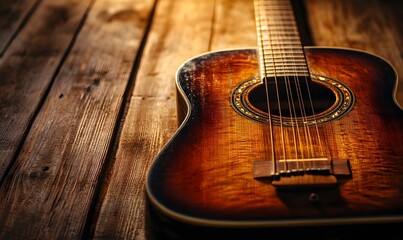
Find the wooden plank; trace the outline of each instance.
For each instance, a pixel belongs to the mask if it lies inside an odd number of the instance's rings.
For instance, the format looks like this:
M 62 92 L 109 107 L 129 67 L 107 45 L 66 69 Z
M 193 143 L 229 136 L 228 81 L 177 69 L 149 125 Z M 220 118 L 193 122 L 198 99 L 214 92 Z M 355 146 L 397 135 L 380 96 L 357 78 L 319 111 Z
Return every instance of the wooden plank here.
M 73 37 L 79 26 L 80 22 L 89 6 L 89 0 L 85 1 L 76 0 L 52 1 L 48 0 L 42 2 L 26 26 L 15 40 L 6 53 L 0 60 L 0 109 L 0 179 L 2 178 L 6 170 L 13 158 L 36 110 L 47 90 L 67 49 L 73 38 Z
M 0 3 L 0 57 L 3 55 L 6 48 L 12 40 L 18 33 L 19 29 L 23 26 L 25 21 L 29 18 L 31 14 L 35 9 L 38 4 L 39 4 L 40 0 L 2 0 Z
M 216 12 L 214 20 L 214 30 L 212 33 L 211 50 L 224 50 L 230 48 L 242 48 L 257 47 L 256 28 L 253 1 L 237 0 L 218 0 L 216 6 Z
M 1 239 L 79 239 L 83 237 L 83 233 L 96 188 L 116 126 L 125 90 L 129 81 L 134 60 L 142 39 L 154 0 L 100 0 L 95 3 L 79 36 L 57 77 L 42 108 L 35 121 L 19 156 L 0 189 L 0 211 Z M 69 9 L 74 9 L 72 4 Z M 80 5 L 79 0 L 75 4 Z
M 397 100 L 403 104 L 403 27 L 401 23 L 403 12 L 403 2 L 398 0 L 380 1 L 382 0 L 373 0 L 365 1 L 365 5 L 361 0 L 339 0 L 335 1 L 305 0 L 309 21 L 312 31 L 313 39 L 316 45 L 323 46 L 332 46 L 353 48 L 370 52 L 382 57 L 391 63 L 395 68 L 400 77 Z
M 197 0 L 181 0 L 177 1 L 165 0 L 159 0 L 153 23 L 138 73 L 135 87 L 124 123 L 117 148 L 115 160 L 113 167 L 110 172 L 109 184 L 100 191 L 103 193 L 100 211 L 95 227 L 94 239 L 145 239 L 145 207 L 144 188 L 146 171 L 160 149 L 168 140 L 177 128 L 175 90 L 175 72 L 181 63 L 194 56 L 209 50 L 209 44 L 211 36 L 214 6 L 214 0 L 210 0 L 201 2 Z

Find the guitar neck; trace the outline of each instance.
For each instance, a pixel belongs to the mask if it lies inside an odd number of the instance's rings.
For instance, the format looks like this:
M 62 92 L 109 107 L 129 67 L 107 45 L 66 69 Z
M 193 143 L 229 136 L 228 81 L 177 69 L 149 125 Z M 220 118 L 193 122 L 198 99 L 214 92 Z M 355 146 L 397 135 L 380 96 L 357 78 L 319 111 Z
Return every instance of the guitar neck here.
M 304 54 L 302 45 L 291 2 L 288 0 L 254 0 L 257 35 L 260 58 L 260 69 L 262 77 L 291 76 L 309 76 L 309 72 Z

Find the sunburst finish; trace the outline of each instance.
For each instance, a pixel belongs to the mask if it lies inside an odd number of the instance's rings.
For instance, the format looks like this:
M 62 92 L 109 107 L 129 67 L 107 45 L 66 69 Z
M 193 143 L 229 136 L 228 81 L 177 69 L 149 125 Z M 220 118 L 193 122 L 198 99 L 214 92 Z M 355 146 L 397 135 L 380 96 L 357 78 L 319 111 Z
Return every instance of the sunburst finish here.
M 280 126 L 271 126 L 248 119 L 236 112 L 231 105 L 231 94 L 234 88 L 246 80 L 256 78 L 260 72 L 256 49 L 233 50 L 211 53 L 194 58 L 183 65 L 178 72 L 178 115 L 182 124 L 173 138 L 161 152 L 151 168 L 147 180 L 147 192 L 152 204 L 161 212 L 177 220 L 197 225 L 236 226 L 272 226 L 278 224 L 280 219 L 283 223 L 295 224 L 300 220 L 306 223 L 324 220 L 339 221 L 403 221 L 403 113 L 394 103 L 392 93 L 397 80 L 393 68 L 383 60 L 367 53 L 344 49 L 305 48 L 305 53 L 311 74 L 327 77 L 344 83 L 353 91 L 356 98 L 355 106 L 343 118 L 313 127 L 320 138 L 312 138 L 309 146 L 304 149 L 293 150 L 295 145 L 291 128 L 284 128 L 283 140 L 280 136 Z M 280 191 L 268 180 L 255 179 L 253 175 L 253 163 L 258 160 L 270 160 L 273 152 L 280 156 L 285 153 L 280 150 L 285 146 L 288 150 L 286 158 L 302 151 L 308 154 L 325 156 L 331 159 L 346 159 L 350 161 L 352 176 L 345 179 L 339 179 L 336 187 L 329 189 L 315 189 L 307 191 Z M 274 134 L 273 140 L 270 135 L 271 130 Z

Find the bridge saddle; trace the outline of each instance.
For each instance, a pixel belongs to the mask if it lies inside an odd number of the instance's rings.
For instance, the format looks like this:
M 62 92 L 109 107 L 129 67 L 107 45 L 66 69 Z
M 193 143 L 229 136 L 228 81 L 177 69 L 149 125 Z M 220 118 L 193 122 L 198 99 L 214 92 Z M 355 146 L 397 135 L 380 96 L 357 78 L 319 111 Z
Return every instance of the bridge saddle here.
M 271 181 L 271 184 L 280 189 L 309 188 L 328 188 L 337 186 L 338 182 L 337 179 L 342 178 L 351 177 L 351 171 L 350 164 L 348 159 L 334 159 L 330 160 L 326 158 L 312 158 L 308 159 L 292 159 L 282 160 L 274 162 L 270 160 L 258 160 L 254 162 L 254 179 L 267 179 Z

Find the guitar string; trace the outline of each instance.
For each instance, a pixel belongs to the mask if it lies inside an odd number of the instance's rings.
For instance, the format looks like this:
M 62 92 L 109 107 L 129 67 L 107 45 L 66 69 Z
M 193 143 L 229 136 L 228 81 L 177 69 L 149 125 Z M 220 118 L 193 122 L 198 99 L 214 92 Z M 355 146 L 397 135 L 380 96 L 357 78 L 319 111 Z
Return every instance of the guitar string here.
M 270 16 L 269 15 L 268 8 L 264 6 L 264 15 L 266 22 L 268 34 L 265 35 L 269 39 L 269 43 L 271 55 L 272 65 L 274 73 L 274 78 L 273 76 L 274 81 L 277 101 L 277 105 L 279 116 L 280 139 L 281 148 L 280 151 L 281 153 L 282 151 L 283 159 L 287 159 L 287 156 L 285 142 L 285 133 L 283 123 L 283 116 L 280 104 L 279 84 L 279 80 L 278 69 L 276 65 L 273 43 L 272 38 L 270 35 L 269 17 L 272 17 Z M 266 82 L 269 87 L 269 79 L 267 75 L 266 77 Z M 287 162 L 285 162 L 285 169 L 287 170 L 288 166 Z M 269 95 L 269 88 L 266 92 L 267 95 Z M 275 142 L 273 146 L 276 146 Z M 273 138 L 275 139 L 275 135 Z M 267 104 L 270 105 L 270 103 Z
M 314 149 L 313 138 L 310 131 L 308 124 L 308 119 L 305 107 L 305 100 L 304 93 L 301 88 L 299 80 L 297 80 L 296 82 L 295 80 L 296 86 L 296 88 L 298 96 L 298 101 L 300 106 L 301 112 L 301 117 L 303 121 L 304 130 L 305 136 L 305 140 L 306 138 L 308 148 L 309 158 L 313 158 L 315 153 Z M 296 32 L 296 28 L 293 28 L 293 32 L 294 36 L 299 36 L 295 34 L 295 33 L 299 34 Z M 309 100 L 311 107 L 312 105 L 312 101 L 310 96 Z M 290 1 L 289 3 L 288 1 L 289 7 L 291 7 Z M 289 17 L 293 17 L 292 13 L 291 15 L 290 13 Z M 294 50 L 291 50 L 292 54 L 294 54 Z M 300 151 L 304 152 L 302 147 Z M 306 169 L 305 163 L 303 168 Z M 308 91 L 309 90 L 309 86 L 307 86 Z M 305 75 L 305 80 L 307 80 L 306 76 Z M 295 21 L 296 20 L 291 21 L 294 23 Z M 314 112 L 312 106 L 312 112 Z M 296 69 L 296 65 L 294 68 Z M 304 161 L 302 162 L 304 163 L 306 162 Z
M 302 70 L 297 67 L 295 54 L 298 54 L 298 51 L 303 51 L 296 25 L 295 20 L 293 13 L 293 9 L 290 1 L 286 1 L 291 14 L 287 15 L 291 25 L 292 25 L 291 29 L 293 38 L 294 41 L 298 41 L 298 45 L 299 49 L 296 51 L 295 47 L 290 44 L 291 53 L 294 73 L 294 82 L 296 94 L 296 98 L 298 103 L 299 108 L 299 112 L 301 116 L 302 122 L 302 130 L 304 134 L 306 143 L 304 145 L 304 141 L 300 136 L 300 148 L 301 156 L 303 167 L 303 169 L 306 169 L 306 161 L 304 161 L 305 157 L 305 153 L 304 146 L 311 146 L 312 150 L 312 143 L 309 129 L 307 124 L 307 114 L 305 108 L 305 99 L 303 95 L 303 91 L 300 85 L 300 75 L 306 76 L 306 69 Z M 300 131 L 298 127 L 298 134 Z M 294 115 L 297 115 L 296 111 Z
M 295 109 L 292 99 L 292 94 L 290 86 L 290 77 L 287 71 L 288 63 L 285 48 L 284 42 L 285 36 L 285 30 L 286 26 L 284 23 L 284 17 L 283 13 L 279 11 L 275 14 L 274 12 L 269 10 L 271 16 L 271 22 L 270 19 L 268 24 L 274 23 L 274 25 L 279 27 L 277 32 L 275 29 L 275 37 L 276 41 L 273 46 L 273 51 L 280 50 L 278 55 L 279 63 L 275 62 L 273 67 L 277 69 L 277 65 L 281 65 L 280 68 L 282 72 L 281 80 L 284 82 L 280 82 L 282 88 L 284 85 L 288 108 L 289 117 L 291 124 L 291 133 L 294 144 L 290 143 L 290 148 L 284 147 L 286 154 L 284 155 L 285 171 L 290 171 L 289 160 L 289 156 L 293 153 L 287 154 L 287 150 L 291 150 L 293 144 L 295 154 L 297 154 L 296 135 L 296 129 L 294 125 L 293 109 Z M 278 8 L 282 9 L 284 6 L 281 4 L 272 2 L 268 5 L 264 6 L 268 9 L 269 5 L 277 10 Z M 285 135 L 286 135 L 283 144 L 286 145 L 286 140 L 289 136 L 289 131 L 284 131 Z M 281 102 L 282 96 L 278 96 L 279 107 L 280 107 L 279 111 L 284 111 L 281 108 Z M 295 155 L 294 159 L 298 159 L 297 155 Z M 274 36 L 272 33 L 270 37 Z
M 314 158 L 314 150 L 313 141 L 310 130 L 308 124 L 308 115 L 305 108 L 305 101 L 304 92 L 301 87 L 300 80 L 296 78 L 294 82 L 298 101 L 302 122 L 303 129 L 306 143 L 304 145 L 301 140 L 301 148 L 300 148 L 302 155 L 305 151 L 303 145 L 307 146 L 307 150 L 308 158 Z M 296 25 L 292 7 L 291 2 L 287 1 L 288 6 L 290 7 L 291 13 L 289 17 L 293 26 L 291 31 L 293 36 L 298 36 L 293 39 L 295 40 L 299 40 L 299 46 L 303 47 L 302 46 L 300 41 L 298 37 L 299 35 Z M 303 165 L 303 169 L 306 170 L 310 163 L 302 160 Z M 298 75 L 299 72 L 296 66 L 295 61 L 293 61 L 294 63 L 295 74 Z M 294 60 L 295 60 L 294 49 L 292 49 L 291 52 Z M 303 73 L 305 81 L 307 79 L 305 74 Z M 310 98 L 309 100 L 312 107 L 312 102 Z M 304 156 L 301 158 L 305 160 Z M 309 89 L 308 85 L 306 89 Z M 304 51 L 301 49 L 302 53 Z
M 296 138 L 295 131 L 292 109 L 296 109 L 292 105 L 290 88 L 289 79 L 287 72 L 284 47 L 283 40 L 285 39 L 284 34 L 285 26 L 278 24 L 279 22 L 283 24 L 283 19 L 280 15 L 268 10 L 268 5 L 264 4 L 266 12 L 265 11 L 266 15 L 269 15 L 269 19 L 267 23 L 269 26 L 271 22 L 272 23 L 281 28 L 274 29 L 268 34 L 271 39 L 275 34 L 277 37 L 277 41 L 274 45 L 272 40 L 270 45 L 273 57 L 276 55 L 275 51 L 280 49 L 280 54 L 277 53 L 277 56 L 280 60 L 277 65 L 276 60 L 273 60 L 273 68 L 276 75 L 279 69 L 281 69 L 283 79 L 286 92 L 287 102 L 289 110 L 292 130 L 292 136 L 294 140 L 294 147 L 295 155 L 298 152 L 296 148 Z M 276 91 L 278 107 L 280 120 L 281 140 L 283 148 L 283 156 L 285 172 L 289 170 L 287 152 L 288 147 L 286 147 L 285 138 L 285 134 L 283 120 L 283 110 L 281 106 L 281 98 L 279 91 L 279 87 L 278 78 L 275 78 Z M 269 5 L 274 8 L 282 7 L 278 3 L 272 1 Z M 296 155 L 295 158 L 297 159 L 299 157 Z M 274 47 L 276 44 L 277 48 Z
M 281 143 L 284 162 L 285 166 L 284 165 L 286 172 L 289 168 L 288 165 L 287 148 L 285 144 L 285 134 L 283 120 L 283 116 L 280 99 L 281 99 L 279 91 L 279 84 L 278 67 L 276 63 L 275 56 L 275 49 L 270 32 L 265 36 L 269 39 L 270 52 L 273 71 L 277 102 L 277 106 L 279 115 L 279 119 Z M 277 23 L 276 19 L 274 14 L 270 16 L 267 5 L 259 0 L 258 7 L 264 6 L 264 18 L 267 24 L 266 29 L 270 31 L 270 22 Z M 286 78 L 287 74 L 286 73 L 284 61 L 284 57 L 280 53 L 280 57 L 282 64 L 283 77 Z M 266 84 L 266 95 L 268 96 L 269 94 L 268 84 L 267 67 L 265 66 Z M 263 54 L 264 66 L 266 63 L 265 58 L 267 54 Z M 289 91 L 287 87 L 287 98 L 289 104 Z M 268 112 L 270 119 L 272 119 L 271 116 L 270 106 Z M 261 14 L 262 10 L 259 10 L 259 14 L 262 18 Z M 262 47 L 264 52 L 265 49 L 265 45 Z M 268 101 L 268 107 L 270 105 Z M 261 42 L 264 44 L 264 41 Z M 269 97 L 266 99 L 270 99 Z M 292 116 L 292 114 L 289 115 Z
M 286 14 L 282 14 L 280 18 L 280 22 L 281 30 L 279 41 L 281 46 L 281 57 L 283 65 L 284 77 L 289 111 L 290 119 L 290 124 L 291 126 L 294 151 L 294 159 L 299 160 L 298 151 L 298 147 L 302 150 L 302 145 L 298 145 L 297 137 L 299 134 L 299 124 L 297 118 L 296 107 L 294 101 L 294 94 L 292 90 L 291 83 L 292 79 L 294 82 L 298 81 L 298 77 L 293 50 L 291 50 L 291 64 L 289 61 L 289 56 L 285 50 L 287 46 L 291 49 L 293 48 L 290 40 L 288 40 L 286 31 L 287 25 L 285 21 L 289 20 L 290 16 Z M 276 2 L 276 7 L 282 10 L 292 10 L 288 4 L 284 2 Z M 300 161 L 296 161 L 296 168 L 299 169 Z M 289 71 L 288 67 L 290 67 L 290 74 L 286 71 Z M 275 24 L 278 24 L 277 20 Z
M 310 106 L 312 113 L 313 120 L 315 128 L 316 135 L 319 147 L 321 154 L 321 156 L 326 157 L 326 156 L 322 139 L 319 129 L 319 128 L 316 116 L 315 109 L 313 104 L 311 92 L 309 86 L 308 77 L 305 77 L 305 83 L 307 86 L 307 92 L 309 100 Z
M 266 96 L 267 107 L 269 119 L 269 132 L 271 148 L 271 153 L 273 161 L 273 169 L 274 173 L 277 173 L 277 165 L 275 152 L 274 145 L 274 139 L 273 128 L 272 119 L 270 114 L 271 110 L 269 104 L 270 100 L 268 92 L 268 81 L 264 79 L 267 77 L 266 63 L 265 58 L 265 52 L 263 38 L 263 28 L 262 23 L 259 6 L 259 0 L 255 0 L 254 2 L 255 8 L 255 14 L 256 22 L 258 30 L 258 41 L 260 52 L 259 60 L 260 66 L 260 72 L 262 79 L 263 82 L 265 86 Z
M 310 107 L 312 112 L 312 116 L 314 124 L 314 131 L 316 132 L 316 136 L 315 136 L 319 146 L 321 156 L 325 157 L 324 148 L 323 144 L 322 143 L 322 139 L 320 134 L 316 116 L 314 104 L 313 105 L 311 90 L 309 86 L 309 78 L 310 74 L 309 69 L 310 68 L 306 68 L 308 72 L 308 76 L 306 75 L 304 76 L 304 80 L 306 87 L 307 91 L 306 92 L 308 96 Z M 306 113 L 305 106 L 306 105 L 302 104 L 303 108 L 302 107 L 304 118 L 306 118 L 302 121 L 305 123 L 309 139 L 309 145 L 311 150 L 311 155 L 310 157 L 312 158 L 316 157 L 315 150 L 315 145 L 313 142 L 313 137 L 311 136 L 311 132 L 308 127 L 308 118 Z M 299 91 L 301 91 L 301 102 L 305 102 L 303 97 L 302 95 L 303 91 L 301 89 L 300 83 L 301 82 L 297 81 Z M 294 32 L 296 36 L 299 36 L 298 28 L 294 27 Z M 306 57 L 304 52 L 301 48 L 306 66 L 307 67 L 308 67 L 307 64 Z M 294 20 L 293 22 L 296 26 L 296 21 Z M 300 40 L 300 46 L 302 47 L 302 44 Z
M 299 79 L 299 70 L 297 67 L 295 54 L 294 49 L 294 45 L 293 47 L 290 40 L 289 42 L 289 46 L 291 50 L 292 67 L 294 71 L 291 71 L 293 76 L 295 92 L 300 114 L 303 120 L 302 129 L 306 140 L 307 138 L 307 129 L 304 125 L 305 120 L 306 116 L 306 112 L 303 109 L 303 97 L 301 97 L 302 92 L 301 88 L 299 84 L 300 80 Z M 302 169 L 306 169 L 306 164 L 304 160 L 305 158 L 304 143 L 301 134 L 301 132 L 298 119 L 295 122 L 297 130 L 298 135 L 299 149 L 301 155 Z M 295 20 L 293 14 L 292 15 L 293 9 L 291 4 L 288 0 L 287 2 L 284 1 L 282 2 L 287 4 L 287 8 L 292 13 L 288 15 L 288 19 L 292 25 L 292 29 L 295 30 Z M 298 47 L 302 47 L 298 37 L 299 35 L 294 32 L 291 35 L 291 39 L 294 41 L 298 41 Z M 293 112 L 296 119 L 297 115 L 296 107 L 294 103 L 294 97 L 292 94 L 293 98 L 292 100 L 293 104 Z M 297 169 L 301 169 L 299 165 L 300 161 L 297 162 Z M 296 153 L 297 157 L 295 158 L 298 160 L 298 153 Z

